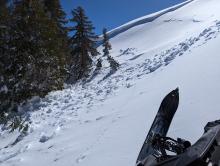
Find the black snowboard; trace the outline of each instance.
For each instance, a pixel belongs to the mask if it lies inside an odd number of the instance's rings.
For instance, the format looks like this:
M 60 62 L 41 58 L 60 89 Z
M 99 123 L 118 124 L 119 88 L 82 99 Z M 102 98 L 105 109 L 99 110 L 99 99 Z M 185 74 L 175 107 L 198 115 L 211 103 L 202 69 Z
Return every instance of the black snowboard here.
M 179 101 L 179 92 L 178 88 L 169 93 L 163 100 L 161 104 L 158 112 L 149 131 L 147 136 L 142 147 L 137 159 L 136 164 L 140 162 L 150 155 L 153 154 L 154 151 L 151 143 L 151 139 L 154 134 L 158 134 L 161 136 L 166 136 L 166 135 L 168 131 L 174 115 L 178 107 Z

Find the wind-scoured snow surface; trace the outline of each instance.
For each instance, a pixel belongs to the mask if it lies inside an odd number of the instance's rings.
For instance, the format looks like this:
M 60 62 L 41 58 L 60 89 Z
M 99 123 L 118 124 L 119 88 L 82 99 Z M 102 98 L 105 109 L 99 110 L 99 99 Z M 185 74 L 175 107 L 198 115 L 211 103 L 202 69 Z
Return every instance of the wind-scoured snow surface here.
M 110 40 L 113 48 L 111 54 L 121 65 L 116 73 L 109 75 L 109 68 L 107 63 L 104 64 L 104 70 L 92 78 L 85 84 L 78 84 L 61 91 L 53 92 L 43 99 L 35 98 L 24 109 L 31 111 L 30 115 L 31 125 L 27 136 L 23 137 L 16 132 L 12 133 L 2 131 L 0 135 L 0 165 L 7 166 L 79 166 L 134 166 L 138 154 L 157 111 L 164 96 L 176 87 L 180 88 L 180 104 L 169 131 L 168 135 L 175 138 L 179 137 L 187 139 L 193 143 L 202 135 L 204 125 L 209 121 L 220 119 L 220 0 L 195 0 L 171 11 L 167 10 L 153 14 L 157 18 L 152 21 L 137 25 L 130 28 L 122 31 Z

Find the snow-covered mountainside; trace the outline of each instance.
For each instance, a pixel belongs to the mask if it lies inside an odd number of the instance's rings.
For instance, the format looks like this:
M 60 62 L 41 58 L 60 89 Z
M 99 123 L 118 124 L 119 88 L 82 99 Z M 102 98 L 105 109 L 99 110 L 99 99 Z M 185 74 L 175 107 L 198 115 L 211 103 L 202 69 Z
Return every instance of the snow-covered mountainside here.
M 118 71 L 108 77 L 109 67 L 107 63 L 104 64 L 104 70 L 95 77 L 83 85 L 79 83 L 62 91 L 51 92 L 45 99 L 34 98 L 24 109 L 35 111 L 30 114 L 31 125 L 27 136 L 23 137 L 16 133 L 0 132 L 0 165 L 5 166 L 90 166 L 134 166 L 138 154 L 155 115 L 164 96 L 178 86 L 180 90 L 180 104 L 169 131 L 168 135 L 175 138 L 179 137 L 187 139 L 193 143 L 202 135 L 204 125 L 209 121 L 220 119 L 220 21 L 220 0 L 194 0 L 174 7 L 170 10 L 166 10 L 138 19 L 139 23 L 129 27 L 132 22 L 120 27 L 120 33 L 116 30 L 111 31 L 112 34 L 117 32 L 110 40 L 113 48 L 111 55 L 121 64 Z M 146 19 L 152 17 L 156 19 Z M 18 138 L 22 139 L 17 142 Z

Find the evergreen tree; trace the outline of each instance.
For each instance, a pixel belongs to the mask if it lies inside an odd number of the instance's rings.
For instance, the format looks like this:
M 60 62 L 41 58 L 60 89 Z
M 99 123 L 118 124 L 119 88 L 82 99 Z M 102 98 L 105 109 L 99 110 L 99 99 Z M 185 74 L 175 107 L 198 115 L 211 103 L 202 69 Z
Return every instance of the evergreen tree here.
M 107 34 L 107 30 L 105 27 L 103 30 L 103 56 L 107 56 L 107 59 L 110 65 L 111 71 L 111 73 L 116 71 L 118 69 L 119 65 L 119 64 L 118 62 L 114 60 L 114 58 L 110 56 L 110 52 L 109 52 L 112 48 L 110 42 L 109 43 L 109 38 Z
M 116 71 L 117 71 L 118 67 L 119 69 L 119 64 L 114 58 L 109 55 L 108 55 L 107 59 L 110 65 L 111 71 L 112 73 Z
M 8 0 L 1 0 L 0 3 L 0 10 L 1 10 L 0 14 L 1 20 L 0 21 L 1 21 L 6 17 L 2 17 L 4 16 L 8 17 L 9 13 L 9 10 L 7 6 Z
M 109 51 L 110 50 L 112 49 L 110 42 L 109 44 L 109 39 L 107 34 L 107 30 L 105 27 L 103 30 L 103 50 L 104 56 L 108 56 L 110 54 Z
M 68 71 L 70 64 L 71 56 L 70 52 L 71 53 L 69 44 L 68 29 L 65 25 L 68 21 L 66 19 L 66 14 L 63 10 L 60 3 L 60 0 L 42 0 L 42 3 L 44 7 L 45 12 L 49 19 L 57 26 L 56 39 L 55 38 L 56 43 L 56 47 L 59 51 L 59 53 L 63 55 L 62 56 L 61 62 L 64 66 L 63 71 L 62 70 L 64 80 L 66 81 L 68 75 Z
M 7 53 L 6 53 L 8 49 L 7 46 L 7 44 L 9 40 L 9 27 L 10 17 L 9 10 L 7 6 L 7 0 L 1 0 L 0 3 L 0 12 L 1 10 L 0 15 L 0 68 L 1 76 L 4 68 L 3 65 L 5 64 L 4 59 L 5 58 Z
M 66 19 L 66 14 L 63 10 L 60 3 L 60 0 L 43 0 L 43 5 L 46 13 L 49 19 L 55 24 L 56 24 L 58 29 L 57 28 L 56 39 L 57 43 L 56 45 L 58 48 L 60 53 L 63 54 L 62 59 L 63 57 L 62 62 L 65 67 L 63 73 L 64 77 L 65 75 L 65 79 L 67 78 L 68 70 L 70 63 L 71 58 L 69 42 L 68 31 L 67 27 L 65 27 L 65 25 L 68 21 Z
M 5 123 L 6 119 L 5 119 L 6 114 L 5 114 L 7 109 L 5 108 L 10 108 L 10 98 L 11 94 L 8 88 L 10 88 L 8 86 L 9 82 L 8 71 L 7 71 L 10 66 L 10 56 L 8 44 L 10 39 L 9 29 L 10 21 L 10 16 L 9 11 L 7 5 L 7 0 L 1 0 L 0 3 L 0 48 L 0 122 L 1 124 Z
M 102 66 L 102 59 L 100 57 L 97 61 L 95 70 L 94 71 L 95 75 L 96 74 L 101 70 Z
M 43 6 L 38 0 L 24 0 L 16 2 L 12 20 L 14 26 L 13 27 L 10 33 L 12 34 L 13 38 L 11 42 L 11 46 L 14 50 L 9 54 L 13 55 L 13 60 L 11 60 L 12 68 L 10 68 L 10 75 L 12 75 L 11 82 L 14 95 L 13 96 L 13 100 L 17 103 L 23 102 L 33 96 L 42 96 L 46 95 L 49 91 L 58 89 L 62 89 L 64 79 L 63 77 L 64 63 L 63 61 L 64 53 L 59 51 L 60 45 L 57 34 L 58 34 L 58 28 L 56 24 L 48 18 L 48 17 L 45 13 Z
M 0 3 L 0 34 L 0 72 L 2 77 L 3 75 L 3 73 L 2 73 L 5 68 L 4 69 L 4 64 L 6 63 L 5 59 L 7 54 L 8 49 L 7 44 L 9 40 L 9 23 L 10 19 L 9 11 L 7 5 L 7 0 L 1 0 Z
M 94 28 L 91 21 L 90 22 L 88 18 L 85 14 L 85 12 L 82 7 L 78 7 L 72 11 L 72 16 L 74 16 L 70 20 L 74 25 L 71 29 L 73 36 L 72 36 L 70 41 L 72 50 L 71 55 L 72 53 L 72 58 L 71 75 L 69 81 L 69 82 L 73 82 L 80 79 L 84 77 L 87 77 L 90 70 L 90 65 L 91 67 L 92 61 L 91 56 L 95 56 L 99 54 L 96 48 L 96 43 L 95 41 L 97 37 L 93 32 Z
M 66 17 L 66 13 L 63 10 L 60 3 L 60 0 L 44 0 L 44 4 L 45 10 L 49 18 L 52 19 L 58 24 L 59 28 L 64 30 L 67 29 L 63 26 L 67 23 Z
M 25 102 L 25 101 L 33 96 L 40 96 L 42 97 L 52 90 L 62 89 L 66 74 L 67 58 L 70 53 L 67 41 L 68 41 L 67 32 L 63 26 L 62 21 L 64 15 L 62 14 L 55 16 L 55 14 L 49 16 L 47 12 L 45 12 L 45 7 L 41 0 L 13 0 L 14 3 L 12 13 L 10 13 L 7 4 L 7 0 L 0 0 L 0 123 L 5 124 L 10 123 L 11 128 L 20 127 L 25 123 L 22 122 L 21 126 L 17 125 L 21 118 L 17 116 L 17 106 Z
M 21 102 L 28 98 L 32 96 L 35 86 L 37 91 L 38 89 L 35 84 L 36 83 L 32 84 L 35 79 L 36 74 L 33 73 L 37 70 L 36 55 L 39 50 L 39 44 L 38 46 L 39 38 L 39 34 L 36 30 L 43 21 L 37 22 L 36 28 L 34 22 L 36 17 L 34 16 L 38 13 L 33 9 L 32 1 L 28 0 L 24 0 L 20 1 L 15 1 L 15 8 L 13 14 L 13 20 L 12 20 L 15 25 L 11 33 L 13 34 L 12 46 L 15 48 L 13 53 L 14 57 L 14 61 L 12 61 L 14 67 L 10 70 L 14 74 L 14 78 L 11 79 L 18 83 L 14 90 L 14 94 L 16 102 Z M 37 58 L 41 61 L 41 55 Z M 41 72 L 39 69 L 39 73 Z

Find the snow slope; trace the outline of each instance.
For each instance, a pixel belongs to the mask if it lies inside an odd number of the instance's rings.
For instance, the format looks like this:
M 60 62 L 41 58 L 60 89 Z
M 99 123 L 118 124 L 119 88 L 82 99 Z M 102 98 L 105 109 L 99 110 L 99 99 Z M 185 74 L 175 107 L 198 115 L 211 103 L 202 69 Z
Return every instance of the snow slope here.
M 23 109 L 34 110 L 30 115 L 31 122 L 29 134 L 24 137 L 19 137 L 19 133 L 9 133 L 3 130 L 0 135 L 0 165 L 7 166 L 45 166 L 49 165 L 58 166 L 99 166 L 103 165 L 108 166 L 134 166 L 137 156 L 155 115 L 164 96 L 178 86 L 180 90 L 180 104 L 169 131 L 169 136 L 186 138 L 194 143 L 202 134 L 204 125 L 209 121 L 220 119 L 220 59 L 219 55 L 220 49 L 220 0 L 195 0 L 160 16 L 160 12 L 152 15 L 159 16 L 155 20 L 134 26 L 114 36 L 110 41 L 113 47 L 111 55 L 121 63 L 119 71 L 108 77 L 109 69 L 108 63 L 104 63 L 104 70 L 85 84 L 79 84 L 68 87 L 62 91 L 53 92 L 43 99 L 35 98 Z M 16 144 L 12 145 L 18 137 L 23 139 Z
M 124 32 L 133 27 L 143 24 L 151 22 L 163 15 L 176 10 L 193 1 L 194 0 L 187 0 L 187 1 L 177 5 L 171 7 L 158 12 L 154 13 L 150 15 L 144 16 L 140 18 L 133 20 L 125 24 L 110 31 L 109 32 L 108 34 L 110 38 L 114 37 L 119 34 Z

